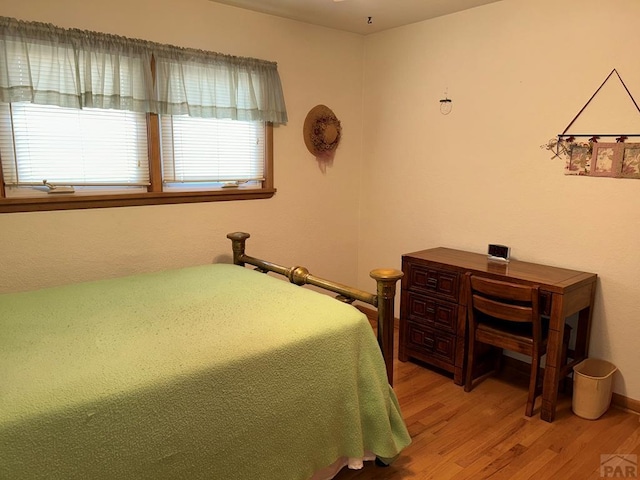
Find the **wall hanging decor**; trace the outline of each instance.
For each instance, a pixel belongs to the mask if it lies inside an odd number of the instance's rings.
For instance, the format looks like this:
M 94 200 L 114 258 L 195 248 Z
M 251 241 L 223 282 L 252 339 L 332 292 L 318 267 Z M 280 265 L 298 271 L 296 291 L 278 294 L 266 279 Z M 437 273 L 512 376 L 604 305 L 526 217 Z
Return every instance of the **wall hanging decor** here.
M 445 92 L 445 96 L 444 98 L 439 100 L 440 104 L 440 110 L 441 114 L 446 115 L 447 115 L 451 112 L 452 108 L 452 100 L 448 98 L 446 89 Z
M 561 133 L 541 147 L 553 152 L 552 159 L 560 158 L 565 160 L 565 175 L 583 175 L 599 177 L 640 178 L 640 143 L 631 143 L 625 142 L 631 138 L 640 138 L 640 133 L 570 133 L 569 131 L 576 121 L 615 73 L 636 110 L 640 115 L 640 108 L 616 69 L 614 68 L 578 113 Z
M 305 144 L 310 153 L 315 157 L 322 172 L 326 173 L 327 166 L 331 166 L 333 162 L 336 150 L 341 139 L 342 133 L 341 123 L 331 109 L 324 105 L 317 105 L 310 110 L 305 119 L 303 127 L 303 136 Z

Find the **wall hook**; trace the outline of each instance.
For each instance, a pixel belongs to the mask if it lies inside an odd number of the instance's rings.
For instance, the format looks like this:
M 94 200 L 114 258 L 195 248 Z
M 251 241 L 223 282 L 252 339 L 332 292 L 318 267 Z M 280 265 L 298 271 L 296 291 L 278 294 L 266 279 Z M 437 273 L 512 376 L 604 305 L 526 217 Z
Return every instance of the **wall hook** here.
M 447 97 L 446 92 L 445 91 L 445 98 L 441 99 L 440 102 L 440 111 L 443 115 L 447 115 L 451 112 L 452 108 L 452 100 Z

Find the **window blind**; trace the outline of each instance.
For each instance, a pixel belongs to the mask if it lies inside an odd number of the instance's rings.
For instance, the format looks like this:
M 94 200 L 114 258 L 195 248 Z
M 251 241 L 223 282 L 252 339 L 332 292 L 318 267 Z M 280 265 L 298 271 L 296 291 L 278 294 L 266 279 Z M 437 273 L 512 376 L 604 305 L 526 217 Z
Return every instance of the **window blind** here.
M 149 185 L 149 175 L 147 152 L 146 114 L 118 110 L 76 109 L 26 103 L 0 104 L 0 150 L 5 185 L 41 185 L 44 179 L 52 184 L 75 185 Z
M 241 182 L 262 181 L 264 176 L 265 138 L 265 127 L 263 122 L 250 122 L 222 119 L 162 115 L 161 120 L 163 175 L 165 183 L 216 182 Z

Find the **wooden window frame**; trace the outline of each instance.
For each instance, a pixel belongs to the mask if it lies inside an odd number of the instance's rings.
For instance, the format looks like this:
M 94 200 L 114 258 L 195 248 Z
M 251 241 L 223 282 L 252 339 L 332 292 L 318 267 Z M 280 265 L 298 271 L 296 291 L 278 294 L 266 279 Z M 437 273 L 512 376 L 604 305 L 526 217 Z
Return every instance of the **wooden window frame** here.
M 157 114 L 147 114 L 148 153 L 150 184 L 146 193 L 133 193 L 90 195 L 58 194 L 54 196 L 38 197 L 23 197 L 7 198 L 1 166 L 0 164 L 0 213 L 65 210 L 171 204 L 263 199 L 271 198 L 275 195 L 273 168 L 273 126 L 270 122 L 265 125 L 265 178 L 260 189 L 225 189 L 206 191 L 191 191 L 169 192 L 163 191 L 161 158 L 160 153 L 160 137 L 159 118 Z

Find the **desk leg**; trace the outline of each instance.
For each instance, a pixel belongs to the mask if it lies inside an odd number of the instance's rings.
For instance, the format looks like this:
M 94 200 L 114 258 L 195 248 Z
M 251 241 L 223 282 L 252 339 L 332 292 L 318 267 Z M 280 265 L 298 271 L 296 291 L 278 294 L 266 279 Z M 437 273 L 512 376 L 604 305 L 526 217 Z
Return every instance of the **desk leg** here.
M 594 304 L 595 292 L 595 281 L 590 294 L 590 306 L 581 310 L 578 316 L 578 324 L 575 348 L 575 359 L 579 361 L 588 357 L 593 310 L 591 306 Z
M 454 383 L 457 385 L 464 385 L 464 370 L 467 353 L 467 307 L 464 305 L 459 305 L 458 310 L 457 329 L 455 353 L 454 366 Z
M 550 422 L 554 420 L 557 402 L 559 383 L 561 378 L 568 373 L 569 368 L 588 356 L 589 343 L 594 301 L 595 296 L 596 282 L 594 277 L 593 282 L 586 284 L 563 295 L 553 293 L 550 320 L 550 326 L 542 398 L 541 419 Z M 576 344 L 573 359 L 567 367 L 562 364 L 562 353 L 564 337 L 564 325 L 566 317 L 578 312 L 578 327 L 576 335 Z
M 557 294 L 552 294 L 552 306 L 550 318 L 549 334 L 543 384 L 542 403 L 541 411 L 540 415 L 543 420 L 550 422 L 554 421 L 557 402 L 560 376 L 562 365 L 562 349 L 564 333 L 564 325 L 565 321 L 564 312 L 564 300 L 563 295 Z

